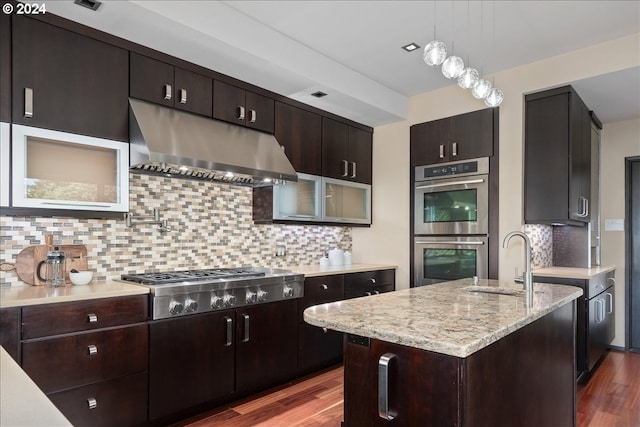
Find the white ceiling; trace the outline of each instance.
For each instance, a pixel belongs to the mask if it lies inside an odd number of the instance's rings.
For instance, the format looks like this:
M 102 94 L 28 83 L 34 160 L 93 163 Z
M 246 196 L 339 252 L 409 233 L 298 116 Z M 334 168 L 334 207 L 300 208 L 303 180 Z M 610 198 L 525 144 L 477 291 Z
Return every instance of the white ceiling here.
M 406 118 L 408 97 L 452 84 L 439 71 L 423 64 L 421 51 L 406 53 L 400 47 L 413 41 L 424 47 L 435 35 L 451 47 L 454 40 L 455 53 L 486 75 L 620 37 L 640 33 L 640 1 L 634 1 L 372 1 L 145 1 L 106 0 L 96 13 L 68 1 L 47 2 L 47 11 L 136 42 L 371 126 L 385 124 Z M 640 66 L 626 70 L 571 83 L 604 123 L 640 117 Z M 319 90 L 329 94 L 319 100 L 309 95 Z

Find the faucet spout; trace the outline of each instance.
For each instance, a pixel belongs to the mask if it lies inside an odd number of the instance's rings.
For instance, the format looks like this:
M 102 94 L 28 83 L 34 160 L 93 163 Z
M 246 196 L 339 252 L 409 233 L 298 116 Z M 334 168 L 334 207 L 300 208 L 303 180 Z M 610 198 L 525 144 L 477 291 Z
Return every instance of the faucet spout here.
M 510 241 L 514 236 L 519 236 L 524 240 L 525 244 L 525 259 L 523 276 L 524 288 L 528 296 L 531 297 L 533 293 L 533 276 L 531 266 L 531 257 L 532 249 L 531 242 L 529 238 L 525 233 L 518 231 L 513 231 L 506 235 L 503 241 L 503 248 L 507 248 Z

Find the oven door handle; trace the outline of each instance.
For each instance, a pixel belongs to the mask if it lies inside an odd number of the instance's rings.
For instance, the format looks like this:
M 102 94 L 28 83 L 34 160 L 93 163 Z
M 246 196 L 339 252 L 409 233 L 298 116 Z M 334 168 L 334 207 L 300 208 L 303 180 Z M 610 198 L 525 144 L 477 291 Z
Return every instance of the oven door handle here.
M 485 182 L 485 180 L 483 179 L 476 179 L 472 180 L 467 180 L 451 182 L 443 183 L 432 184 L 416 186 L 415 188 L 418 189 L 423 189 L 434 188 L 454 186 L 457 185 L 476 184 Z
M 478 246 L 486 244 L 485 243 L 481 241 L 435 241 L 423 240 L 425 241 L 419 240 L 421 241 L 415 241 L 415 244 L 428 244 L 449 245 L 474 245 Z

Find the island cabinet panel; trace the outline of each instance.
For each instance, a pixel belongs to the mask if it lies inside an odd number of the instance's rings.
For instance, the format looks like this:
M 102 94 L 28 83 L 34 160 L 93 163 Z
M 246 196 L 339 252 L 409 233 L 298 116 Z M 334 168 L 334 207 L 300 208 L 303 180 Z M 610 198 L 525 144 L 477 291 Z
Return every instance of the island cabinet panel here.
M 494 139 L 494 116 L 497 110 L 490 108 L 418 124 L 411 126 L 410 135 L 410 148 L 411 166 L 429 165 L 439 163 L 483 157 L 489 157 L 493 155 Z
M 135 53 L 131 51 L 130 58 L 130 96 L 151 102 L 211 117 L 213 106 L 213 80 L 208 77 Z
M 6 308 L 0 309 L 0 344 L 7 352 L 11 357 L 19 363 L 20 359 L 20 307 L 10 307 Z
M 152 421 L 203 403 L 230 396 L 234 390 L 234 359 L 233 330 L 228 337 L 227 325 L 235 326 L 235 315 L 232 309 L 218 312 L 186 316 L 180 318 L 154 321 L 150 325 L 149 402 L 149 414 Z
M 214 82 L 213 117 L 218 119 L 248 127 L 272 134 L 274 133 L 274 100 L 265 96 L 260 95 L 220 81 L 216 80 Z
M 304 297 L 298 301 L 298 366 L 299 374 L 304 374 L 336 364 L 342 360 L 343 346 L 343 334 L 339 332 L 322 328 L 305 323 L 303 317 L 304 310 L 311 306 L 337 301 L 344 299 L 344 275 L 330 275 L 328 276 L 311 277 L 305 279 Z
M 538 427 L 543 426 L 576 426 L 576 395 L 574 346 L 575 332 L 575 302 L 571 302 L 465 358 L 452 356 L 393 343 L 346 334 L 344 369 L 345 374 L 344 427 L 389 425 L 398 426 L 424 425 L 469 427 L 508 426 Z
M 275 136 L 290 161 L 296 172 L 314 175 L 321 175 L 322 171 L 321 152 L 321 139 L 322 119 L 320 115 L 280 102 L 275 102 Z
M 12 23 L 12 122 L 20 124 L 128 142 L 128 52 L 124 49 L 21 15 L 13 15 Z

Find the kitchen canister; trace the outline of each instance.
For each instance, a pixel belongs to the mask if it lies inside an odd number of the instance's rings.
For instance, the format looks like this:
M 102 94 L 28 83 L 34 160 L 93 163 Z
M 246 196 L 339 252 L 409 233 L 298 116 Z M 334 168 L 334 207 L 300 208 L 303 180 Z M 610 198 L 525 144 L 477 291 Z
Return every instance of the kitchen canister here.
M 329 258 L 325 256 L 320 259 L 320 267 L 328 267 L 330 265 Z
M 329 251 L 329 264 L 332 266 L 339 266 L 344 264 L 344 254 L 342 250 L 336 248 Z
M 345 251 L 343 254 L 343 264 L 346 265 L 351 265 L 352 263 L 352 256 L 350 252 L 349 251 Z

